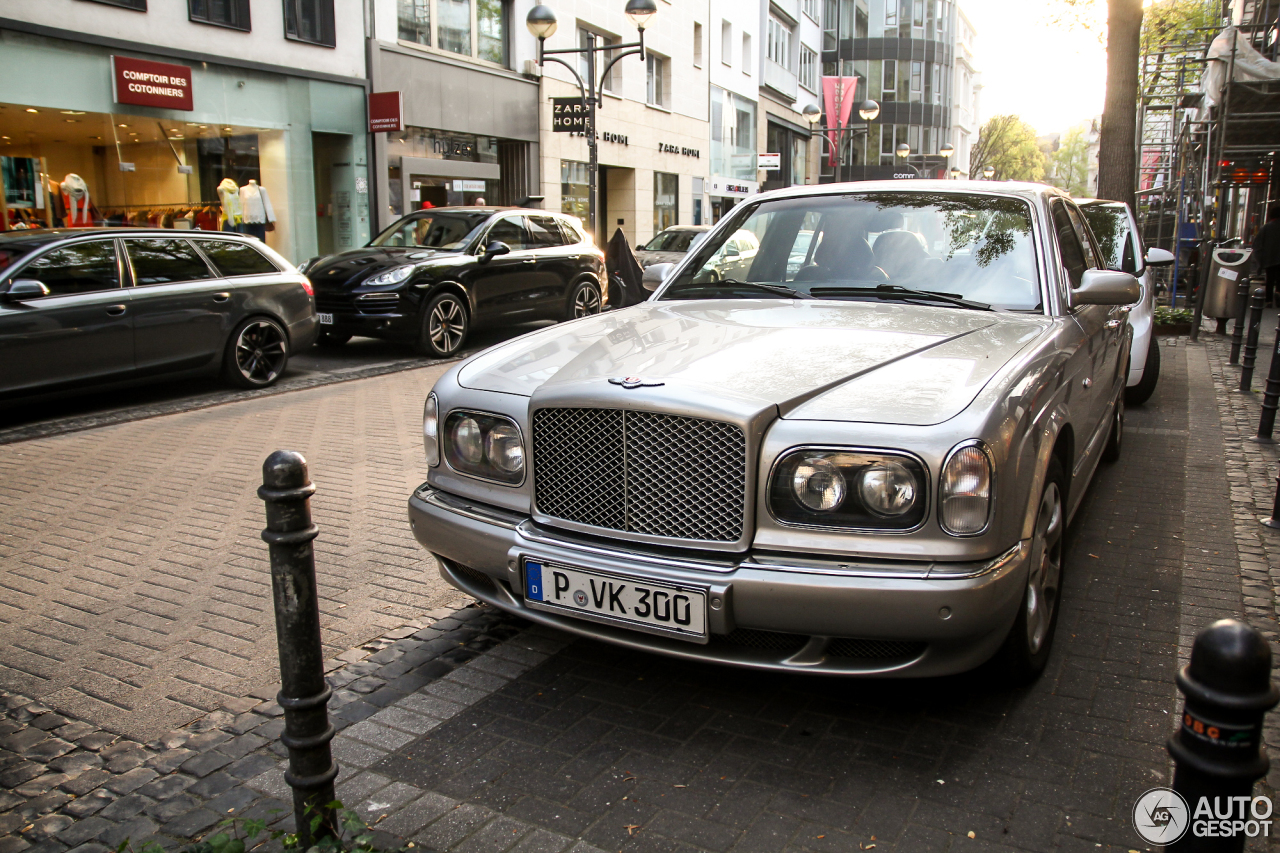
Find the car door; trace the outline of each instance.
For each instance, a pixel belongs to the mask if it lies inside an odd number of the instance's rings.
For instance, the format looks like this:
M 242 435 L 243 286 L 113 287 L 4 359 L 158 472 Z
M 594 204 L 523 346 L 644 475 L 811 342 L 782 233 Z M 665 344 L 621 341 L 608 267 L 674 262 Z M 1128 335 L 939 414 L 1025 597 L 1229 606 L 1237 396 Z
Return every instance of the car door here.
M 494 241 L 505 243 L 511 250 L 509 254 L 495 256 L 484 263 L 479 256 L 466 273 L 473 290 L 478 320 L 537 318 L 540 310 L 537 300 L 539 291 L 538 278 L 535 274 L 538 259 L 523 215 L 506 215 L 494 223 L 481 243 L 481 249 Z
M 128 378 L 134 371 L 133 319 L 128 292 L 122 286 L 122 266 L 116 239 L 106 238 L 78 242 L 51 249 L 5 277 L 3 284 L 19 280 L 39 280 L 49 291 L 49 295 L 16 303 L 0 303 L 0 392 L 30 392 L 41 388 Z
M 558 319 L 564 318 L 570 288 L 579 270 L 579 250 L 574 246 L 568 245 L 560 225 L 553 216 L 531 214 L 526 217 L 530 235 L 535 246 L 534 253 L 537 258 L 535 273 L 538 279 L 535 297 L 543 314 Z
M 153 373 L 202 367 L 221 356 L 222 342 L 233 306 L 230 291 L 186 238 L 177 237 L 128 237 L 123 239 L 133 284 L 131 292 L 134 309 L 135 359 L 138 373 Z
M 1105 416 L 1109 411 L 1119 384 L 1123 384 L 1124 348 L 1127 319 L 1131 306 L 1092 306 L 1102 309 L 1099 313 L 1105 315 L 1103 322 L 1103 343 L 1095 360 L 1095 379 L 1098 383 L 1099 404 L 1103 411 L 1100 416 Z M 1082 245 L 1090 268 L 1107 269 L 1109 265 L 1081 211 L 1075 205 L 1068 205 L 1067 209 Z M 1131 272 L 1135 268 L 1131 265 L 1127 271 Z
M 1076 444 L 1077 468 L 1089 454 L 1096 456 L 1102 447 L 1095 442 L 1099 428 L 1104 422 L 1099 400 L 1106 397 L 1100 392 L 1107 382 L 1099 382 L 1099 371 L 1106 346 L 1107 306 L 1083 305 L 1072 308 L 1063 303 L 1071 322 L 1063 331 L 1063 347 L 1070 353 L 1066 370 L 1068 385 L 1066 400 L 1079 439 Z M 1070 291 L 1079 286 L 1089 263 L 1078 231 L 1065 203 L 1055 200 L 1050 207 L 1063 277 L 1067 286 L 1064 298 L 1069 301 Z

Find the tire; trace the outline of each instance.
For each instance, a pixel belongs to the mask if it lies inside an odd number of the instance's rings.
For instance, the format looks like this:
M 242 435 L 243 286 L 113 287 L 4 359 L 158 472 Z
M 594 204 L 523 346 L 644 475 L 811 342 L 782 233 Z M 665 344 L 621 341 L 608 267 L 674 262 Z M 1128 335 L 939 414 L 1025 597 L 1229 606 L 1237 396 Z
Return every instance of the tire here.
M 565 316 L 565 320 L 571 320 L 602 313 L 602 295 L 599 285 L 592 280 L 584 279 L 576 284 L 572 289 Z
M 1153 395 L 1159 376 L 1161 359 L 1160 350 L 1156 339 L 1153 334 L 1149 346 L 1142 379 L 1137 385 L 1127 388 L 1125 394 L 1127 403 L 1134 405 L 1142 405 Z
M 227 381 L 237 387 L 250 389 L 265 388 L 275 384 L 286 368 L 290 356 L 288 338 L 282 326 L 276 321 L 267 317 L 253 317 L 241 322 L 230 336 L 224 356 L 223 372 Z
M 1100 457 L 1101 462 L 1109 464 L 1115 463 L 1119 459 L 1121 454 L 1124 430 L 1124 421 L 1126 394 L 1122 393 L 1117 396 L 1111 419 L 1110 430 Z
M 1060 462 L 1055 457 L 1050 463 L 1039 502 L 1028 567 L 1027 582 L 1017 616 L 1004 644 L 997 655 L 1006 679 L 1015 684 L 1026 685 L 1038 678 L 1046 666 L 1052 646 L 1059 613 L 1065 553 L 1065 479 Z
M 443 291 L 430 299 L 424 309 L 420 333 L 416 348 L 422 354 L 430 357 L 441 358 L 451 357 L 459 351 L 465 342 L 469 333 L 469 319 L 464 299 L 452 291 Z
M 352 335 L 348 334 L 339 334 L 325 331 L 320 333 L 316 341 L 316 346 L 324 348 L 334 348 L 342 346 L 351 340 Z

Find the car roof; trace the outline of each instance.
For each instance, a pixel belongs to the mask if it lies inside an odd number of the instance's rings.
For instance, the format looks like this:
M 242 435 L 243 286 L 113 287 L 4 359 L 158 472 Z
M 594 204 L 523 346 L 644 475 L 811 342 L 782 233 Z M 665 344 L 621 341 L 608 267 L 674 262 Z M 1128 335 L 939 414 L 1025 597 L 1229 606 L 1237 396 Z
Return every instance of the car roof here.
M 484 214 L 489 215 L 508 212 L 516 212 L 542 214 L 558 214 L 558 211 L 510 206 L 477 206 L 455 205 L 453 206 L 440 206 L 419 210 L 410 211 L 406 216 L 417 214 L 427 214 L 444 212 Z
M 714 226 L 706 225 L 674 225 L 662 230 L 663 232 L 674 231 L 692 231 L 699 232 L 711 230 Z
M 126 235 L 203 236 L 216 236 L 240 239 L 246 239 L 246 235 L 230 232 L 193 230 L 182 230 L 166 228 L 118 227 L 88 227 L 86 228 L 73 228 L 33 229 L 0 233 L 0 246 L 15 245 L 39 246 L 74 237 L 88 237 L 104 235 Z
M 795 186 L 758 194 L 754 199 L 789 198 L 847 193 L 888 192 L 908 193 L 912 192 L 979 193 L 1021 197 L 1028 200 L 1051 197 L 1069 198 L 1063 190 L 1054 186 L 1029 182 L 921 179 L 866 181 Z
M 1117 201 L 1092 198 L 1073 198 L 1073 200 L 1078 206 L 1085 207 L 1103 207 L 1125 209 L 1128 207 L 1126 203 Z

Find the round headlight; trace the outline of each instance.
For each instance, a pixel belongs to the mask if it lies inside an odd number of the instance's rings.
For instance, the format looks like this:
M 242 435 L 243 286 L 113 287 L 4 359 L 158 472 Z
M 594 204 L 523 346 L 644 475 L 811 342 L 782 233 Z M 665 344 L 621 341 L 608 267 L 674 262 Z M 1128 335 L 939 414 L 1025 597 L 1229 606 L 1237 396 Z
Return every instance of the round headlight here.
M 845 497 L 846 489 L 845 479 L 836 466 L 824 458 L 816 457 L 801 462 L 796 468 L 792 478 L 792 489 L 797 499 L 805 506 L 814 511 L 829 511 L 839 506 Z
M 476 420 L 470 417 L 464 417 L 457 422 L 453 429 L 452 440 L 453 448 L 458 457 L 467 463 L 475 465 L 480 463 L 484 457 L 484 437 L 481 429 Z
M 864 505 L 875 514 L 888 517 L 898 516 L 908 511 L 914 506 L 917 495 L 917 485 L 915 479 L 904 465 L 892 460 L 885 460 L 866 468 L 861 475 L 859 483 L 859 494 Z
M 486 454 L 491 464 L 504 473 L 518 475 L 522 472 L 524 464 L 523 449 L 518 431 L 515 427 L 507 424 L 498 424 L 491 429 L 485 439 Z

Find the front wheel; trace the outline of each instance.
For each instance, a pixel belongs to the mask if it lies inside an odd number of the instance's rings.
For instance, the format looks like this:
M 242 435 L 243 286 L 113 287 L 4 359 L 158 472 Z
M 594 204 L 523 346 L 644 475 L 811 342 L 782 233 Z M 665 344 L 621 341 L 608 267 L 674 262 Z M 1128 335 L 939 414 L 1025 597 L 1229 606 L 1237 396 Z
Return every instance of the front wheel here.
M 1050 463 L 1038 506 L 1023 598 L 1018 614 L 999 655 L 1008 679 L 1019 684 L 1026 684 L 1035 680 L 1045 668 L 1053 641 L 1059 610 L 1065 550 L 1065 480 L 1062 467 L 1055 457 Z
M 570 320 L 601 313 L 602 307 L 602 295 L 599 287 L 594 281 L 584 280 L 577 283 L 573 288 L 565 320 Z
M 467 310 L 462 298 L 454 293 L 446 291 L 438 294 L 429 301 L 425 309 L 417 349 L 424 355 L 440 358 L 447 358 L 456 354 L 466 340 L 469 330 Z
M 229 340 L 224 358 L 224 375 L 230 383 L 239 387 L 252 389 L 269 387 L 277 381 L 286 368 L 289 356 L 288 338 L 280 324 L 270 318 L 257 317 L 245 320 L 236 328 Z

